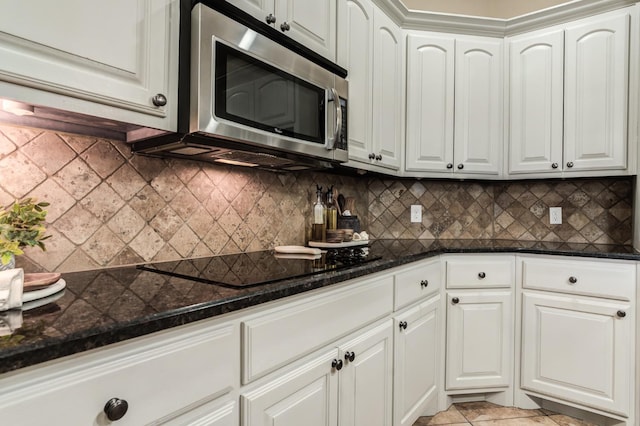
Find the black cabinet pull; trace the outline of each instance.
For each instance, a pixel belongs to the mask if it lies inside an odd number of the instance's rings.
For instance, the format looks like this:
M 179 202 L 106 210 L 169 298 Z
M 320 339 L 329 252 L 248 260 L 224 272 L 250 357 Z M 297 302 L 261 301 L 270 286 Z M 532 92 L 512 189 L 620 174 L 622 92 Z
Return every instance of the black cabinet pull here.
M 276 22 L 276 18 L 273 14 L 269 13 L 271 14 L 267 15 L 265 19 L 268 24 L 272 24 Z
M 571 276 L 570 278 L 569 276 L 569 281 L 572 285 L 573 284 L 577 283 L 578 280 L 577 279 L 575 276 Z
M 280 28 L 282 32 L 286 32 L 286 31 L 290 30 L 290 26 L 286 21 L 281 24 Z
M 626 316 L 626 312 L 621 310 L 617 311 L 617 316 L 621 318 L 627 317 Z
M 428 280 L 421 280 L 421 282 L 420 283 L 422 288 L 426 288 L 427 287 L 429 283 Z
M 401 321 L 399 324 L 399 328 L 402 330 L 406 330 L 407 326 L 408 325 L 406 321 Z
M 453 164 L 452 163 L 448 163 L 446 166 L 447 169 L 451 169 L 453 168 Z
M 342 369 L 343 365 L 343 364 L 342 360 L 338 359 L 334 359 L 331 366 L 338 371 Z
M 465 167 L 464 166 L 461 162 L 460 164 L 458 164 L 457 168 L 461 170 Z
M 165 106 L 167 103 L 167 99 L 165 95 L 160 93 L 158 94 L 156 94 L 152 99 L 152 101 L 154 105 L 159 107 L 161 106 Z
M 554 163 L 556 162 L 552 163 L 551 167 L 554 169 L 557 169 L 558 167 L 558 163 Z
M 480 279 L 484 279 L 486 276 L 485 272 L 481 272 L 477 274 L 479 275 L 478 276 Z
M 572 162 L 568 162 L 567 165 L 568 168 L 570 168 L 574 167 L 574 163 Z
M 376 156 L 375 155 L 374 153 L 370 153 L 368 156 L 368 157 L 370 160 L 374 160 Z
M 459 299 L 458 297 L 453 297 L 452 300 L 451 300 L 453 304 L 458 304 L 460 300 Z
M 355 354 L 352 350 L 351 352 L 347 351 L 345 354 L 344 359 L 345 357 L 345 361 L 353 362 L 355 358 Z
M 375 160 L 380 161 L 382 160 L 382 156 L 383 155 L 379 154 L 375 156 Z
M 105 405 L 103 410 L 107 417 L 111 421 L 116 421 L 122 418 L 126 413 L 128 409 L 128 404 L 126 400 L 118 398 L 111 398 Z

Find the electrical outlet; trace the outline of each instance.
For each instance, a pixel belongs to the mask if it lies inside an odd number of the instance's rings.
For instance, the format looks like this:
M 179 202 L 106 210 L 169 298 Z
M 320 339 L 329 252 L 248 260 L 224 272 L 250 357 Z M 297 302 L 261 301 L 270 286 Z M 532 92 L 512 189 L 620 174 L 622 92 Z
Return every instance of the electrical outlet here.
M 550 224 L 562 224 L 562 208 L 560 207 L 550 207 L 549 210 L 549 214 Z
M 421 223 L 422 221 L 422 205 L 411 205 L 411 222 L 414 223 Z

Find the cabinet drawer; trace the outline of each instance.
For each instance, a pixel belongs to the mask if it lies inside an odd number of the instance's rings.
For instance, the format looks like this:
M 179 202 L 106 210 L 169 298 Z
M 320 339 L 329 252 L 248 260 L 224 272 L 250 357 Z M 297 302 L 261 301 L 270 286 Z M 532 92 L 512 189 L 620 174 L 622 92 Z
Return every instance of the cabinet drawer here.
M 244 385 L 312 351 L 325 346 L 336 339 L 392 312 L 393 306 L 393 275 L 370 279 L 339 290 L 275 308 L 242 321 L 243 359 L 243 370 L 242 379 Z
M 492 288 L 509 287 L 513 285 L 515 278 L 515 260 L 513 255 L 485 255 L 459 256 L 446 258 L 446 288 L 479 288 L 488 287 Z
M 441 271 L 439 258 L 426 261 L 395 274 L 395 283 L 394 287 L 395 293 L 395 311 L 414 302 L 424 298 L 439 291 L 441 286 Z
M 581 295 L 610 298 L 630 301 L 634 294 L 636 275 L 636 267 L 632 264 L 612 263 L 603 261 L 570 259 L 565 258 L 555 259 L 543 258 L 539 259 L 533 258 L 524 258 L 522 262 L 522 284 L 524 288 L 560 292 Z
M 0 381 L 0 405 L 2 409 L 2 423 L 26 426 L 38 426 L 46 424 L 88 425 L 99 424 L 110 424 L 103 410 L 108 400 L 118 398 L 128 401 L 128 411 L 116 424 L 136 426 L 150 423 L 169 416 L 201 401 L 229 392 L 236 383 L 239 366 L 239 339 L 237 326 L 228 324 L 211 329 L 191 326 L 159 336 L 155 336 L 93 353 L 14 375 Z

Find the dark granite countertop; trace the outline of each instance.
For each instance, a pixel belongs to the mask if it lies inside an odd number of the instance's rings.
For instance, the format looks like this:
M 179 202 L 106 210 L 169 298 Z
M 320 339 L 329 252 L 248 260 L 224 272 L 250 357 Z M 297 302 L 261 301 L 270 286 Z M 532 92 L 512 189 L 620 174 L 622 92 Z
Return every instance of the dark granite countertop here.
M 640 260 L 640 255 L 629 246 L 493 240 L 379 240 L 371 243 L 369 255 L 381 258 L 358 266 L 297 278 L 280 280 L 258 286 L 243 288 L 232 288 L 163 275 L 132 266 L 63 274 L 67 287 L 58 299 L 46 305 L 29 310 L 0 313 L 0 324 L 5 330 L 20 322 L 17 317 L 22 316 L 22 324 L 11 333 L 0 337 L 0 373 L 6 372 L 180 325 L 246 308 L 277 299 L 330 285 L 444 253 L 530 253 L 631 260 Z

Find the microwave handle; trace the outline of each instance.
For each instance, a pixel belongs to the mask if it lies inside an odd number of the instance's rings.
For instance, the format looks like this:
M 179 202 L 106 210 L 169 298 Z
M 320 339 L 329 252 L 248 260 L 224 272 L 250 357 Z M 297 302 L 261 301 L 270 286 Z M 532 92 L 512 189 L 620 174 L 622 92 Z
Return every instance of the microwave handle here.
M 337 141 L 342 131 L 342 125 L 343 127 L 342 118 L 342 109 L 337 91 L 333 88 L 328 89 L 332 95 L 332 99 L 328 100 L 334 102 L 335 106 L 336 121 L 336 125 L 333 139 L 330 139 L 327 144 L 327 149 L 330 150 L 334 149 L 336 141 Z

